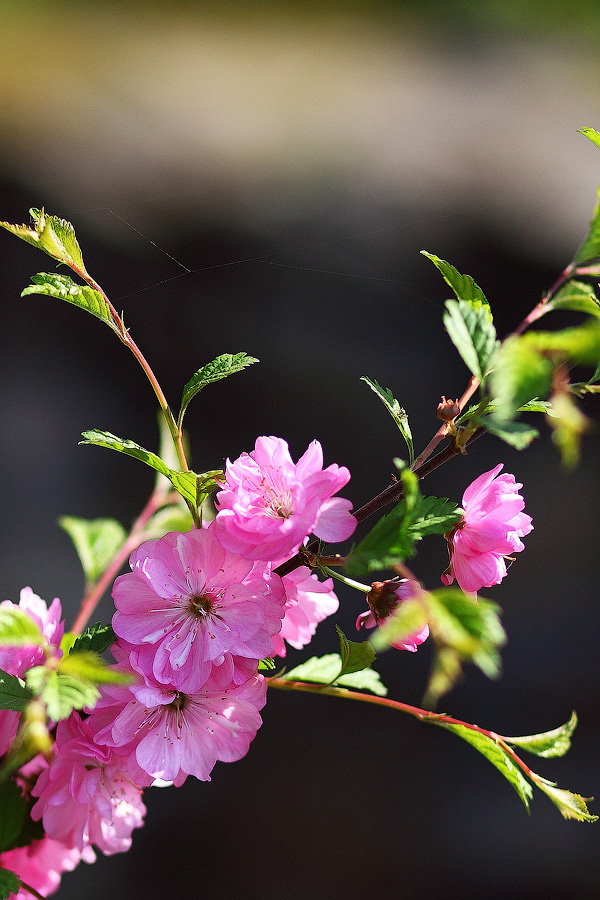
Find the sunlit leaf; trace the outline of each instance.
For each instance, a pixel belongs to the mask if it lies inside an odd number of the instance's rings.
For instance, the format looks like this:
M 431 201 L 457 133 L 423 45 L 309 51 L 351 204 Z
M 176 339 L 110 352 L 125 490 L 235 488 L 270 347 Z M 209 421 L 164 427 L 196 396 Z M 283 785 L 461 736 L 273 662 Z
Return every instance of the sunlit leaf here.
M 557 807 L 565 819 L 572 819 L 583 822 L 588 822 L 592 823 L 598 821 L 598 816 L 590 814 L 586 804 L 594 798 L 584 798 L 580 795 L 563 789 L 559 789 L 554 783 L 548 781 L 540 776 L 535 776 L 535 784 L 548 796 Z
M 33 221 L 32 225 L 16 225 L 6 222 L 0 222 L 0 226 L 32 245 L 42 250 L 58 262 L 62 262 L 77 269 L 81 273 L 86 274 L 80 248 L 75 236 L 74 228 L 68 221 L 46 213 L 42 210 L 34 208 L 29 210 Z
M 223 354 L 208 364 L 199 369 L 184 387 L 178 421 L 180 425 L 187 407 L 193 397 L 208 384 L 213 383 L 230 375 L 241 371 L 259 360 L 242 352 L 234 354 Z
M 489 303 L 482 290 L 469 275 L 463 275 L 453 266 L 446 261 L 426 251 L 421 251 L 421 254 L 431 260 L 441 273 L 444 279 L 454 292 L 458 300 L 464 301 L 471 305 L 475 309 L 481 307 L 485 308 L 490 322 L 492 321 L 492 315 Z
M 401 433 L 409 452 L 409 462 L 411 466 L 414 461 L 414 448 L 412 435 L 407 415 L 405 411 L 394 397 L 392 393 L 389 389 L 381 387 L 377 381 L 372 380 L 366 376 L 362 376 L 360 380 L 364 381 L 374 392 L 380 399 L 394 420 Z
M 577 714 L 573 711 L 568 721 L 563 725 L 547 732 L 531 735 L 516 737 L 502 737 L 505 742 L 519 747 L 542 758 L 561 757 L 567 753 L 571 746 L 571 739 L 578 722 Z
M 367 690 L 379 696 L 387 696 L 387 690 L 381 682 L 380 675 L 375 670 L 368 668 L 349 674 L 339 675 L 342 667 L 342 660 L 339 654 L 328 654 L 321 657 L 313 657 L 280 677 L 285 680 L 298 681 L 328 685 L 332 684 L 362 690 Z
M 22 712 L 32 697 L 31 693 L 24 684 L 22 680 L 5 672 L 0 669 L 0 709 Z
M 77 653 L 81 651 L 92 651 L 98 654 L 102 654 L 112 646 L 116 639 L 116 635 L 110 625 L 104 625 L 98 622 L 86 628 L 81 635 L 77 637 L 71 648 L 71 653 Z
M 444 323 L 450 337 L 465 363 L 472 373 L 480 382 L 484 381 L 498 350 L 499 343 L 496 339 L 496 332 L 486 306 L 475 307 L 465 301 L 448 300 L 446 304 L 446 312 L 444 316 Z
M 336 628 L 340 644 L 340 654 L 342 661 L 342 666 L 339 676 L 357 672 L 369 667 L 376 659 L 376 655 L 373 647 L 368 641 L 360 642 L 353 642 L 349 641 L 341 629 L 337 625 Z
M 22 297 L 29 295 L 42 295 L 64 300 L 85 310 L 110 326 L 114 331 L 118 331 L 105 298 L 100 292 L 86 285 L 79 285 L 68 276 L 56 273 L 39 273 L 30 277 L 33 284 L 25 288 L 21 293 Z
M 42 646 L 46 641 L 40 629 L 32 617 L 19 607 L 15 605 L 0 605 L 0 646 Z
M 545 312 L 563 309 L 573 311 L 586 313 L 596 318 L 600 318 L 600 304 L 592 287 L 588 284 L 574 280 L 570 280 L 564 285 L 560 289 L 544 307 Z
M 82 565 L 87 582 L 94 583 L 104 571 L 125 541 L 127 536 L 124 528 L 116 520 L 105 518 L 89 520 L 67 516 L 59 518 L 59 525 L 68 533 L 72 540 Z
M 106 662 L 95 652 L 88 650 L 78 650 L 61 659 L 58 669 L 60 675 L 74 676 L 82 681 L 89 681 L 96 685 L 113 683 L 118 684 L 130 683 L 130 677 L 114 669 L 109 668 Z
M 42 666 L 31 668 L 26 674 L 26 684 L 34 694 L 39 697 L 46 706 L 49 718 L 55 721 L 59 721 L 69 716 L 74 709 L 79 710 L 89 706 L 93 708 L 100 695 L 99 690 L 89 681 L 71 675 L 63 674 L 49 670 Z

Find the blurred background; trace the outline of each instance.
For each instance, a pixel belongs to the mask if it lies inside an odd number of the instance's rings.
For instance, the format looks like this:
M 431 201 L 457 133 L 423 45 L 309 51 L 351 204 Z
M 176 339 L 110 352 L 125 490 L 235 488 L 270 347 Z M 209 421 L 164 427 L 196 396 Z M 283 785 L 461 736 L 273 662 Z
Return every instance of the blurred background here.
M 475 278 L 490 299 L 500 335 L 512 330 L 560 273 L 584 235 L 600 180 L 600 153 L 576 129 L 600 126 L 600 6 L 593 0 L 432 0 L 278 3 L 2 0 L 0 4 L 0 219 L 26 223 L 30 206 L 41 206 L 75 224 L 87 266 L 117 306 L 174 405 L 192 372 L 221 353 L 247 351 L 262 363 L 201 393 L 187 414 L 194 467 L 200 472 L 252 448 L 258 434 L 285 436 L 296 459 L 316 437 L 330 462 L 349 466 L 353 477 L 345 493 L 358 507 L 389 484 L 393 457 L 405 452 L 393 423 L 359 376 L 366 375 L 391 388 L 409 414 L 419 450 L 436 430 L 435 407 L 441 395 L 459 396 L 469 378 L 443 330 L 441 312 L 450 290 L 419 250 L 426 248 Z M 509 785 L 468 744 L 389 711 L 273 692 L 248 757 L 234 765 L 216 764 L 212 782 L 147 792 L 148 818 L 128 853 L 67 873 L 58 896 L 139 900 L 208 895 L 226 900 L 398 898 L 584 898 L 599 893 L 598 827 L 564 821 L 544 795 L 536 794 L 529 818 Z M 77 610 L 84 581 L 68 538 L 55 523 L 60 515 L 116 517 L 127 526 L 141 509 L 153 482 L 150 469 L 100 448 L 77 446 L 82 429 L 98 427 L 157 450 L 154 397 L 133 357 L 91 316 L 45 297 L 18 298 L 32 273 L 50 269 L 50 260 L 3 231 L 0 354 L 2 598 L 15 599 L 26 584 L 48 600 L 60 595 L 69 622 Z M 505 582 L 486 593 L 503 607 L 508 636 L 503 679 L 493 684 L 475 670 L 441 705 L 449 714 L 510 735 L 557 727 L 576 707 L 581 719 L 572 751 L 564 760 L 534 761 L 536 771 L 585 796 L 599 791 L 599 430 L 586 435 L 579 469 L 564 473 L 544 423 L 542 436 L 525 455 L 487 438 L 428 478 L 424 490 L 459 501 L 468 482 L 500 461 L 520 480 L 535 527 Z M 378 665 L 392 697 L 419 704 L 431 659 L 426 645 L 416 654 L 387 653 Z M 431 588 L 448 562 L 443 539 L 428 538 L 413 563 L 418 576 Z M 343 592 L 339 623 L 351 638 L 359 606 Z M 336 651 L 334 625 L 327 621 L 319 629 L 313 652 Z M 112 604 L 106 599 L 98 615 L 108 622 Z M 290 651 L 290 666 L 311 654 Z

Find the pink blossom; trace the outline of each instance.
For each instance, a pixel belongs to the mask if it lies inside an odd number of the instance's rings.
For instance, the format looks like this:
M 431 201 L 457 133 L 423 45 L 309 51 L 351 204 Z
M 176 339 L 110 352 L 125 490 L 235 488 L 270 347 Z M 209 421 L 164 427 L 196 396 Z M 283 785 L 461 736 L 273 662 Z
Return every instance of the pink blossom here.
M 480 475 L 464 492 L 462 500 L 464 517 L 447 537 L 450 556 L 450 566 L 442 576 L 442 582 L 448 586 L 456 579 L 461 589 L 466 592 L 474 592 L 501 582 L 507 572 L 505 558 L 525 548 L 520 538 L 532 531 L 531 517 L 523 513 L 524 499 L 518 492 L 522 484 L 516 483 L 513 474 L 499 474 L 504 464 L 499 464 L 493 469 Z
M 347 500 L 332 496 L 349 482 L 350 474 L 347 468 L 331 465 L 324 470 L 321 445 L 315 440 L 296 464 L 292 461 L 286 441 L 275 437 L 259 437 L 252 452 L 242 454 L 233 464 L 228 460 L 226 466 L 226 483 L 216 496 L 217 514 L 215 523 L 220 540 L 228 549 L 249 559 L 271 560 L 288 558 L 298 550 L 308 534 L 313 533 L 328 543 L 346 540 L 355 530 L 356 521 L 350 512 L 352 504 Z
M 287 598 L 281 632 L 273 637 L 275 654 L 284 657 L 286 653 L 286 642 L 296 649 L 300 649 L 310 642 L 315 633 L 317 624 L 328 616 L 336 612 L 340 603 L 333 590 L 333 580 L 329 578 L 322 582 L 307 567 L 301 566 L 282 578 Z
M 26 884 L 45 897 L 55 892 L 59 888 L 62 872 L 72 871 L 78 864 L 81 859 L 89 863 L 96 861 L 92 847 L 86 846 L 81 853 L 77 848 L 68 846 L 48 837 L 33 841 L 30 845 L 6 851 L 0 855 L 0 865 L 16 874 Z M 31 895 L 26 889 L 20 889 L 16 895 L 11 893 L 8 900 L 31 900 Z
M 44 600 L 34 593 L 30 587 L 26 587 L 21 590 L 18 607 L 27 613 L 40 629 L 49 644 L 55 648 L 58 656 L 62 655 L 58 649 L 64 633 L 64 621 L 60 622 L 61 614 L 61 602 L 56 597 L 49 608 Z M 30 668 L 42 664 L 45 659 L 44 649 L 39 646 L 20 646 L 18 647 L 0 647 L 0 668 L 12 675 L 21 676 Z M 0 603 L 1 607 L 17 606 L 8 600 Z
M 248 665 L 242 661 L 251 658 L 250 674 L 256 670 L 256 660 L 273 655 L 273 635 L 280 630 L 284 609 L 285 595 L 281 580 L 266 563 L 250 561 L 225 550 L 217 540 L 212 522 L 208 528 L 194 530 L 184 534 L 170 533 L 158 540 L 143 543 L 130 557 L 131 572 L 116 579 L 113 590 L 117 611 L 113 618 L 113 628 L 118 636 L 138 648 L 137 659 L 143 671 L 169 687 L 193 693 L 203 686 L 215 667 L 225 665 L 228 675 L 221 675 L 221 680 L 241 682 L 249 678 Z
M 216 678 L 211 678 L 196 692 L 184 693 L 171 686 L 161 684 L 144 672 L 143 679 L 127 686 L 105 685 L 101 697 L 89 720 L 97 741 L 118 749 L 120 754 L 129 754 L 129 773 L 139 782 L 145 775 L 149 784 L 157 777 L 180 786 L 189 774 L 203 781 L 209 781 L 211 771 L 217 760 L 231 762 L 240 759 L 248 752 L 249 746 L 262 722 L 259 712 L 266 702 L 266 682 L 262 676 L 255 674 L 241 685 L 232 684 L 224 688 Z M 133 654 L 128 662 L 123 659 L 117 667 L 121 671 L 141 675 L 134 665 Z M 122 648 L 114 646 L 115 657 L 123 656 Z
M 141 798 L 143 792 L 131 782 L 127 769 L 127 759 L 111 748 L 99 745 L 96 741 L 88 720 L 84 720 L 74 711 L 70 718 L 58 723 L 56 735 L 56 754 L 49 767 L 41 772 L 31 794 L 39 798 L 32 809 L 33 820 L 42 818 L 46 834 L 55 840 L 76 848 L 81 852 L 89 844 L 94 844 L 106 854 L 126 851 L 130 847 L 132 830 L 141 826 L 146 810 Z
M 385 622 L 388 618 L 400 604 L 414 597 L 421 589 L 418 582 L 408 579 L 394 580 L 373 583 L 371 591 L 367 595 L 369 609 L 358 616 L 356 623 L 357 631 L 363 627 L 372 628 Z M 400 640 L 390 642 L 392 646 L 398 649 L 416 652 L 418 646 L 424 642 L 429 636 L 429 627 L 426 623 L 420 630 Z

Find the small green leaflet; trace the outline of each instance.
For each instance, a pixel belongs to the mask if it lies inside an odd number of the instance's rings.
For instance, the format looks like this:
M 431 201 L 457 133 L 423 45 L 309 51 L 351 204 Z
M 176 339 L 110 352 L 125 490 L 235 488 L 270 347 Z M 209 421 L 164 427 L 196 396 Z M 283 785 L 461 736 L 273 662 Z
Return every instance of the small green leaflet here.
M 108 667 L 104 660 L 97 653 L 90 650 L 78 650 L 61 659 L 58 670 L 59 674 L 71 676 L 84 682 L 88 681 L 95 685 L 108 683 L 125 684 L 132 682 L 130 677 L 122 673 Z
M 494 403 L 493 416 L 502 430 L 505 424 L 513 419 L 518 409 L 535 398 L 543 400 L 547 398 L 551 388 L 553 367 L 551 361 L 523 341 L 521 337 L 513 337 L 504 341 L 495 361 L 494 369 L 489 380 L 489 387 Z
M 0 606 L 0 646 L 42 646 L 46 641 L 35 621 L 23 610 L 16 605 Z
M 13 895 L 17 896 L 21 882 L 17 875 L 10 870 L 0 867 L 0 900 L 6 900 Z
M 600 318 L 600 302 L 596 296 L 594 291 L 590 285 L 576 280 L 571 280 L 564 284 L 560 289 L 543 308 L 545 312 L 562 309 L 586 313 L 596 318 Z
M 594 208 L 587 235 L 582 243 L 577 250 L 570 265 L 574 267 L 600 256 L 600 187 L 598 190 L 598 199 Z M 582 133 L 586 134 L 594 143 L 597 143 L 598 133 L 591 129 L 581 129 Z
M 535 428 L 521 422 L 512 422 L 496 423 L 492 417 L 487 417 L 479 420 L 481 424 L 492 434 L 503 440 L 508 444 L 519 450 L 527 448 L 535 438 L 539 437 L 539 431 Z
M 39 697 L 46 706 L 48 717 L 55 721 L 59 721 L 69 716 L 74 709 L 80 710 L 87 706 L 94 707 L 100 695 L 98 689 L 90 682 L 71 675 L 61 675 L 42 666 L 31 668 L 26 674 L 26 681 L 27 685 L 35 695 Z
M 573 711 L 568 721 L 563 725 L 548 732 L 518 737 L 508 737 L 502 736 L 503 741 L 508 744 L 516 746 L 540 757 L 546 758 L 563 757 L 571 747 L 571 738 L 578 723 L 577 714 Z
M 25 288 L 21 293 L 21 297 L 34 294 L 48 296 L 64 300 L 85 310 L 101 320 L 111 327 L 113 331 L 120 333 L 112 317 L 108 303 L 100 292 L 88 286 L 79 285 L 68 276 L 55 273 L 39 273 L 30 277 L 33 284 Z
M 24 711 L 28 703 L 32 698 L 32 694 L 25 686 L 24 682 L 20 679 L 7 673 L 0 669 L 0 709 L 9 710 L 20 712 Z
M 598 816 L 590 814 L 585 801 L 593 800 L 593 798 L 583 798 L 582 796 L 563 789 L 559 789 L 556 784 L 545 779 L 538 775 L 531 774 L 534 782 L 552 801 L 557 807 L 565 819 L 571 819 L 593 823 L 598 820 Z
M 54 259 L 77 269 L 82 275 L 86 273 L 80 248 L 76 238 L 74 228 L 68 221 L 45 213 L 46 212 L 32 207 L 29 211 L 33 221 L 33 226 L 25 225 L 14 225 L 7 222 L 0 222 L 0 226 L 14 234 L 28 243 L 41 249 Z
M 581 326 L 567 328 L 557 331 L 530 331 L 519 338 L 520 342 L 537 353 L 551 353 L 552 355 L 568 359 L 571 363 L 587 366 L 597 366 L 600 361 L 600 321 L 593 319 L 587 321 Z
M 67 516 L 59 518 L 59 524 L 69 535 L 75 547 L 88 583 L 94 583 L 104 571 L 125 541 L 127 536 L 125 531 L 119 522 L 113 519 L 105 518 L 89 520 Z
M 434 255 L 423 250 L 421 254 L 431 260 L 436 267 L 441 273 L 444 279 L 454 292 L 458 300 L 467 302 L 472 308 L 477 309 L 481 307 L 486 308 L 490 323 L 492 320 L 492 315 L 489 303 L 482 290 L 475 282 L 471 276 L 461 274 L 454 266 Z
M 236 354 L 223 354 L 197 371 L 183 389 L 181 406 L 178 418 L 178 426 L 180 427 L 186 409 L 192 398 L 203 388 L 207 385 L 222 379 L 230 375 L 241 371 L 248 366 L 260 360 L 241 352 Z
M 108 650 L 116 640 L 116 636 L 111 626 L 99 623 L 95 623 L 87 628 L 81 635 L 77 637 L 72 646 L 70 652 L 75 653 L 82 651 L 80 650 L 91 651 L 101 654 Z
M 439 720 L 431 719 L 432 724 L 436 724 L 453 732 L 469 743 L 496 767 L 517 792 L 527 810 L 529 810 L 529 802 L 533 793 L 532 787 L 516 764 L 500 745 L 489 737 L 464 725 L 448 723 Z
M 26 812 L 26 802 L 17 783 L 8 779 L 0 782 L 0 853 L 10 849 L 14 847 L 23 826 Z
M 335 653 L 317 657 L 313 657 L 281 676 L 284 680 L 299 681 L 321 684 L 325 686 L 331 685 L 351 688 L 359 690 L 367 690 L 378 696 L 387 696 L 387 689 L 381 682 L 379 673 L 370 668 L 349 674 L 339 676 L 342 666 L 342 660 L 340 654 Z
M 496 332 L 489 315 L 488 308 L 483 306 L 476 307 L 464 300 L 447 300 L 446 305 L 446 312 L 443 317 L 446 330 L 465 363 L 475 377 L 483 384 L 492 365 L 500 345 L 496 338 Z
M 413 555 L 415 543 L 427 535 L 447 533 L 460 519 L 462 514 L 456 504 L 445 498 L 422 497 L 419 492 L 412 508 L 407 510 L 406 500 L 402 500 L 392 511 L 378 521 L 372 530 L 348 556 L 346 568 L 350 574 L 360 574 L 371 571 L 387 569 Z
M 169 468 L 161 458 L 132 441 L 120 438 L 108 432 L 96 430 L 91 430 L 81 433 L 84 439 L 80 444 L 90 444 L 107 447 L 142 461 L 161 474 L 166 476 L 183 498 L 196 508 L 201 504 L 218 485 L 222 472 L 221 470 L 215 470 L 199 475 L 193 472 L 179 472 Z
M 366 376 L 362 376 L 360 380 L 364 381 L 374 392 L 380 399 L 396 423 L 408 448 L 409 454 L 409 464 L 412 465 L 414 461 L 414 448 L 412 435 L 407 415 L 405 411 L 394 397 L 392 393 L 389 389 L 381 387 L 377 381 L 372 380 Z
M 273 672 L 276 666 L 275 661 L 271 658 L 266 658 L 259 660 L 258 667 L 258 672 Z
M 360 671 L 369 667 L 376 660 L 376 654 L 372 645 L 368 641 L 362 642 L 353 642 L 349 641 L 341 629 L 336 624 L 336 630 L 340 644 L 340 654 L 342 662 L 342 667 L 336 680 L 340 677 Z

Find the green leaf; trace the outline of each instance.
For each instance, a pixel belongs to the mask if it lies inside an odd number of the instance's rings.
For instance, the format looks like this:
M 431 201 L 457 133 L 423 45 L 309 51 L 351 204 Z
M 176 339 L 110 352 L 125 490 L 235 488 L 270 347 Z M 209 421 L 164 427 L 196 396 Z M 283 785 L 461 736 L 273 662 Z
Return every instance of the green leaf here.
M 336 682 L 339 677 L 366 669 L 376 660 L 376 654 L 372 645 L 368 641 L 362 642 L 352 642 L 348 640 L 342 630 L 336 624 L 336 629 L 340 644 L 340 653 L 342 661 L 342 667 Z
M 46 707 L 49 718 L 55 721 L 59 721 L 69 716 L 74 709 L 80 710 L 86 707 L 94 707 L 100 695 L 98 689 L 90 682 L 71 675 L 63 674 L 48 669 L 42 666 L 31 668 L 26 674 L 26 682 L 31 691 L 42 700 Z
M 173 505 L 160 510 L 150 518 L 145 527 L 143 534 L 145 540 L 153 540 L 161 538 L 167 533 L 176 531 L 181 533 L 189 531 L 193 526 L 193 521 L 188 509 L 178 505 Z
M 597 821 L 599 817 L 589 813 L 586 803 L 594 799 L 592 798 L 583 798 L 582 796 L 563 789 L 559 789 L 554 783 L 548 781 L 540 776 L 535 776 L 535 782 L 540 789 L 548 796 L 557 807 L 565 819 L 573 819 L 579 821 L 592 823 Z
M 28 703 L 32 698 L 32 694 L 25 686 L 22 680 L 5 672 L 0 669 L 0 709 L 20 712 L 24 711 Z
M 392 393 L 389 389 L 381 387 L 377 381 L 372 380 L 366 376 L 362 376 L 360 380 L 364 381 L 374 392 L 380 399 L 396 423 L 408 448 L 410 466 L 414 461 L 414 447 L 412 435 L 407 415 L 405 411 L 394 397 Z
M 68 276 L 56 273 L 39 273 L 30 277 L 33 284 L 25 288 L 21 293 L 21 297 L 34 294 L 53 297 L 64 300 L 85 310 L 107 324 L 116 332 L 119 332 L 110 311 L 110 307 L 102 294 L 98 291 L 86 285 L 79 285 Z
M 444 728 L 453 732 L 470 744 L 496 767 L 517 792 L 527 810 L 529 810 L 529 803 L 533 792 L 531 786 L 524 776 L 522 772 L 512 759 L 500 745 L 489 737 L 464 725 L 448 723 L 438 720 L 432 720 L 432 724 L 437 724 Z
M 489 315 L 488 308 L 484 306 L 475 307 L 463 300 L 450 300 L 446 302 L 446 311 L 444 315 L 444 323 L 450 337 L 466 365 L 479 381 L 483 383 L 496 355 L 499 345 L 496 339 L 496 332 Z
M 360 574 L 371 571 L 390 568 L 413 555 L 415 543 L 425 536 L 433 534 L 446 534 L 460 519 L 462 514 L 459 510 L 457 504 L 445 498 L 423 497 L 419 493 L 414 501 L 412 508 L 408 509 L 405 499 L 395 506 L 390 513 L 380 519 L 371 531 L 350 554 L 347 559 L 346 568 L 350 574 Z
M 130 677 L 109 667 L 99 654 L 90 650 L 77 650 L 62 659 L 58 668 L 59 674 L 72 676 L 82 681 L 88 681 L 95 685 L 107 683 L 126 684 L 131 682 Z
M 280 677 L 287 680 L 321 684 L 326 686 L 332 684 L 362 690 L 368 690 L 378 696 L 386 696 L 388 692 L 381 682 L 379 673 L 370 668 L 349 674 L 339 676 L 342 665 L 341 655 L 333 653 L 320 657 L 313 657 Z
M 125 542 L 127 535 L 120 523 L 114 519 L 104 518 L 89 520 L 67 516 L 59 518 L 59 524 L 70 536 L 80 560 L 87 583 L 94 583 L 104 571 Z
M 597 257 L 600 253 L 600 187 L 598 190 L 598 199 L 594 208 L 587 235 L 582 243 L 577 250 L 570 264 L 574 267 Z M 594 131 L 590 128 L 589 131 Z
M 600 302 L 589 284 L 575 280 L 571 280 L 564 284 L 560 289 L 546 305 L 543 309 L 545 313 L 556 310 L 562 309 L 586 313 L 596 318 L 600 318 Z
M 0 605 L 0 646 L 41 646 L 45 644 L 46 640 L 35 621 L 21 608 L 13 604 L 9 606 Z
M 98 654 L 102 654 L 112 646 L 116 639 L 116 635 L 110 625 L 103 625 L 98 622 L 88 627 L 75 641 L 71 649 L 70 653 L 77 653 L 83 651 L 92 651 Z
M 593 423 L 579 410 L 570 393 L 558 393 L 553 396 L 553 407 L 558 417 L 549 420 L 553 430 L 552 439 L 560 451 L 562 464 L 568 469 L 572 469 L 577 465 L 579 458 L 581 438 L 590 428 Z
M 14 847 L 24 823 L 26 808 L 26 802 L 18 785 L 13 781 L 8 779 L 0 782 L 0 853 L 10 849 Z
M 490 400 L 482 409 L 482 403 L 473 404 L 459 417 L 455 420 L 457 424 L 462 424 L 477 415 L 480 421 L 488 427 L 487 421 L 484 417 L 491 413 L 497 412 L 498 404 Z M 551 401 L 543 401 L 535 398 L 520 406 L 516 411 L 519 412 L 537 412 L 552 416 L 553 412 Z M 495 425 L 499 428 L 499 422 Z
M 580 326 L 568 328 L 557 331 L 531 331 L 520 337 L 520 341 L 529 348 L 538 353 L 551 354 L 562 359 L 566 359 L 572 364 L 596 367 L 600 361 L 600 322 L 594 319 L 586 322 Z
M 571 746 L 571 738 L 578 723 L 577 714 L 573 711 L 568 721 L 563 725 L 547 732 L 531 735 L 516 737 L 503 737 L 505 743 L 517 746 L 539 757 L 547 758 L 562 757 L 567 753 Z
M 68 221 L 45 213 L 45 211 L 34 208 L 28 210 L 33 220 L 33 225 L 14 225 L 7 222 L 0 222 L 0 226 L 4 228 L 32 245 L 37 247 L 45 252 L 54 259 L 77 269 L 83 274 L 87 274 L 83 262 L 81 251 L 75 236 L 74 228 Z
M 489 381 L 490 391 L 495 401 L 493 415 L 501 429 L 513 418 L 519 408 L 535 398 L 545 400 L 549 393 L 552 381 L 552 363 L 547 357 L 543 356 L 519 337 L 515 337 L 505 340 L 495 360 L 494 368 Z
M 596 130 L 588 126 L 584 126 L 580 129 L 578 129 L 578 132 L 589 138 L 596 146 L 600 147 L 600 134 Z
M 13 872 L 0 866 L 0 900 L 6 900 L 13 895 L 15 896 L 18 894 L 21 882 L 18 876 Z
M 471 276 L 463 275 L 456 270 L 454 266 L 436 256 L 425 251 L 421 251 L 421 254 L 431 260 L 441 273 L 447 284 L 451 287 L 459 301 L 466 301 L 473 309 L 485 308 L 490 322 L 492 322 L 492 315 L 489 303 L 482 290 L 475 282 Z
M 181 406 L 178 418 L 178 425 L 180 426 L 186 409 L 192 398 L 203 388 L 208 385 L 240 371 L 259 360 L 242 352 L 235 354 L 223 354 L 197 371 L 183 389 Z
M 223 476 L 221 470 L 215 470 L 199 475 L 193 472 L 180 472 L 170 469 L 161 458 L 132 441 L 120 438 L 108 432 L 93 429 L 82 433 L 84 439 L 80 444 L 91 444 L 108 448 L 140 460 L 158 472 L 167 477 L 183 498 L 195 507 L 200 505 L 219 484 L 219 476 Z
M 270 658 L 266 658 L 259 660 L 258 668 L 258 672 L 272 672 L 276 667 L 274 659 Z
M 492 417 L 485 417 L 479 421 L 489 432 L 503 440 L 508 444 L 519 450 L 527 448 L 535 438 L 539 437 L 539 431 L 525 423 L 508 421 L 503 423 L 495 422 Z

